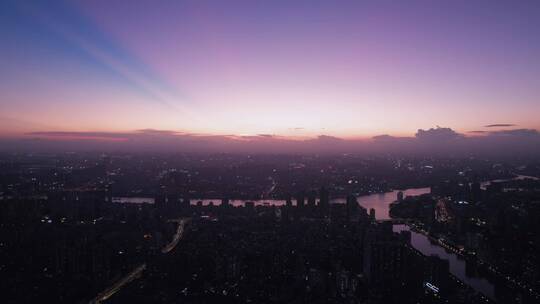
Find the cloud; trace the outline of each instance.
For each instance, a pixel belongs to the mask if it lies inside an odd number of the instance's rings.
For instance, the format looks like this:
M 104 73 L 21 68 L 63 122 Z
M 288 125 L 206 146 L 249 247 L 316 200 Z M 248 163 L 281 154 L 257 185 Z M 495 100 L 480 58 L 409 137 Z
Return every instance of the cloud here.
M 61 131 L 43 131 L 41 132 L 35 132 L 25 133 L 28 135 L 42 136 L 53 137 L 89 137 L 119 137 L 125 135 L 126 133 L 101 132 L 83 132 Z
M 319 135 L 316 140 L 321 141 L 338 142 L 345 141 L 341 138 L 332 136 L 324 135 Z
M 187 133 L 175 131 L 170 130 L 166 130 L 148 129 L 139 129 L 141 130 L 136 130 L 137 133 L 145 134 L 158 135 L 184 135 Z
M 268 141 L 277 140 L 278 136 L 271 134 L 257 134 L 253 135 L 240 135 L 242 136 L 232 135 L 226 137 L 232 140 L 237 140 L 246 142 L 247 141 Z
M 419 143 L 418 139 L 414 137 L 405 137 L 401 136 L 399 137 L 386 134 L 381 134 L 383 135 L 378 135 L 371 138 L 371 141 L 367 141 L 377 147 L 383 148 L 388 150 L 401 149 L 409 149 Z
M 483 134 L 490 133 L 489 131 L 475 130 L 471 131 L 466 132 L 468 133 L 479 134 Z
M 533 137 L 540 136 L 540 134 L 537 130 L 533 129 L 511 129 L 509 130 L 498 130 L 490 131 L 480 130 L 468 131 L 467 133 L 477 134 L 481 134 L 489 136 L 498 137 Z
M 431 128 L 427 130 L 419 129 L 415 135 L 417 139 L 427 142 L 440 142 L 445 141 L 452 140 L 464 137 L 463 134 L 458 133 L 450 128 L 438 127 L 436 128 Z
M 514 124 L 491 124 L 483 126 L 487 128 L 498 127 L 512 127 L 517 125 Z
M 75 140 L 127 140 L 130 135 L 129 133 L 105 132 L 84 132 L 62 131 L 46 131 L 42 132 L 35 132 L 25 133 L 28 135 L 35 136 L 39 138 L 52 139 Z
M 168 130 L 146 129 L 141 129 L 130 132 L 104 132 L 82 131 L 47 131 L 26 133 L 26 135 L 39 136 L 37 137 L 52 139 L 67 139 L 90 140 L 123 140 L 134 139 L 142 137 L 177 137 L 191 135 L 195 136 L 196 135 L 176 131 Z
M 510 130 L 501 130 L 489 132 L 490 135 L 495 136 L 509 136 L 528 137 L 533 137 L 540 136 L 540 134 L 537 130 L 533 129 L 514 129 Z
M 387 134 L 383 134 L 381 135 L 373 136 L 372 139 L 375 140 L 392 140 L 397 138 L 395 137 Z
M 429 129 L 419 129 L 415 137 L 398 137 L 385 134 L 374 136 L 371 140 L 355 139 L 345 139 L 324 134 L 316 137 L 302 139 L 262 133 L 250 136 L 195 134 L 169 130 L 144 129 L 126 132 L 86 132 L 56 131 L 27 133 L 25 138 L 0 138 L 0 150 L 55 151 L 132 151 L 169 152 L 173 151 L 188 152 L 213 152 L 217 151 L 231 153 L 320 153 L 324 154 L 343 153 L 378 154 L 382 153 L 436 155 L 467 155 L 474 153 L 489 155 L 515 155 L 520 153 L 524 155 L 538 155 L 540 151 L 540 133 L 533 129 L 491 130 L 486 131 L 476 130 L 466 132 L 484 136 L 466 136 L 448 128 L 437 127 Z

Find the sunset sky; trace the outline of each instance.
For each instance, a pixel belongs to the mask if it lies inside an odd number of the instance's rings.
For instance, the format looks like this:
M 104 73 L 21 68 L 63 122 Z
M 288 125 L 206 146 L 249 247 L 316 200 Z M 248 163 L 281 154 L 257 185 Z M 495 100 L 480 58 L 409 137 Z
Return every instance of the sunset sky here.
M 0 137 L 22 137 L 37 132 L 127 132 L 144 129 L 164 130 L 211 135 L 245 135 L 268 134 L 301 138 L 325 135 L 347 138 L 363 138 L 383 134 L 412 137 L 418 128 L 450 127 L 461 133 L 486 130 L 490 124 L 512 124 L 496 128 L 540 129 L 540 1 L 160 1 L 8 1 L 0 3 Z

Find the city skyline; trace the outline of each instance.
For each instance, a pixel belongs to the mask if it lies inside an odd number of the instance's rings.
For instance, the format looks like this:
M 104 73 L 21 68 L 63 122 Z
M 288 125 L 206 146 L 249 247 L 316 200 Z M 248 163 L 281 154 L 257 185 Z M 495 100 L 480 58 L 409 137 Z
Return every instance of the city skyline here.
M 467 138 L 497 134 L 538 134 L 540 64 L 536 58 L 540 50 L 540 6 L 533 1 L 519 3 L 454 1 L 437 5 L 424 1 L 401 3 L 372 2 L 274 1 L 270 3 L 249 1 L 217 2 L 119 2 L 94 1 L 31 3 L 7 1 L 2 4 L 2 68 L 0 74 L 0 139 L 94 140 L 109 141 L 123 135 L 146 133 L 234 139 L 242 141 L 269 137 L 302 141 L 317 140 L 324 136 L 355 140 L 364 140 L 383 135 L 413 138 L 419 129 L 449 127 Z

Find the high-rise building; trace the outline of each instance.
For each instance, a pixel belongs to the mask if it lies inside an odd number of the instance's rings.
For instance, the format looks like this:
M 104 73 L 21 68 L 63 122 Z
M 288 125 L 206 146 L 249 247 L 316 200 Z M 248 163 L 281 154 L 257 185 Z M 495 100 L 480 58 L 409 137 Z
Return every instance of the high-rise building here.
M 305 205 L 305 196 L 304 191 L 300 191 L 297 195 L 296 201 L 297 201 L 296 207 L 303 208 Z
M 309 192 L 308 197 L 308 206 L 313 207 L 317 206 L 316 205 L 316 192 L 312 190 L 312 191 Z
M 230 203 L 230 202 L 228 198 L 223 198 L 221 202 L 221 207 L 225 208 L 228 207 L 229 207 Z
M 364 243 L 363 270 L 369 282 L 383 284 L 391 282 L 396 279 L 401 275 L 404 266 L 405 248 L 401 239 L 396 238 L 392 230 L 392 222 L 384 222 L 371 225 L 366 232 Z
M 427 258 L 427 262 L 424 269 L 424 281 L 429 284 L 425 284 L 431 291 L 444 294 L 448 292 L 450 282 L 449 269 L 449 261 L 441 258 L 435 255 L 432 255 Z
M 321 208 L 328 209 L 329 207 L 330 202 L 329 199 L 329 192 L 324 186 L 320 188 L 319 195 L 320 198 L 319 205 Z
M 290 208 L 291 206 L 292 208 L 292 200 L 290 196 L 288 196 L 286 200 L 286 207 Z
M 346 201 L 346 209 L 347 217 L 349 220 L 353 217 L 358 213 L 358 203 L 356 197 L 353 195 L 348 195 Z
M 370 208 L 369 213 L 369 215 L 371 220 L 375 220 L 376 218 L 376 212 L 374 208 Z

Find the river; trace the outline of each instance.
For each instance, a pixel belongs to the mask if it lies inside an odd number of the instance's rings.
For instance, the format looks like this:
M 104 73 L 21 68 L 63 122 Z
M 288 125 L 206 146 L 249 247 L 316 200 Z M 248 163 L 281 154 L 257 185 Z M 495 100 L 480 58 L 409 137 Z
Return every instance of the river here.
M 391 192 L 367 195 L 357 197 L 359 203 L 368 210 L 372 208 L 376 211 L 376 218 L 381 220 L 390 219 L 389 214 L 389 204 L 396 200 L 397 194 L 400 190 L 396 190 Z M 236 207 L 240 207 L 245 205 L 245 202 L 249 201 L 253 202 L 255 206 L 283 206 L 287 202 L 284 200 L 273 200 L 270 199 L 266 200 L 230 200 L 229 204 Z M 430 192 L 430 188 L 414 188 L 412 189 L 403 190 L 405 196 L 410 195 L 418 195 Z M 217 205 L 221 204 L 221 199 L 192 199 L 190 204 L 195 204 L 200 201 L 204 206 L 212 204 Z M 347 199 L 343 198 L 332 198 L 330 203 L 345 203 Z M 296 204 L 295 199 L 292 204 Z
M 395 190 L 390 192 L 360 196 L 357 198 L 359 203 L 365 208 L 369 210 L 373 208 L 375 211 L 375 216 L 377 220 L 385 220 L 390 219 L 389 212 L 389 207 L 391 203 L 397 200 L 397 195 L 400 190 Z M 410 189 L 402 190 L 404 196 L 415 196 L 427 193 L 430 193 L 430 188 L 412 188 Z M 345 202 L 339 200 L 334 201 Z
M 514 180 L 522 180 L 526 179 L 539 180 L 539 178 L 538 177 L 525 175 L 515 174 L 515 177 L 511 178 L 503 179 L 499 179 L 487 181 L 481 183 L 481 189 L 486 190 L 488 186 L 492 183 L 506 182 Z
M 466 265 L 465 260 L 453 253 L 445 250 L 444 248 L 430 241 L 427 236 L 411 230 L 411 245 L 423 254 L 427 256 L 436 255 L 441 258 L 449 261 L 449 269 L 451 273 L 476 291 L 481 293 L 489 298 L 494 299 L 494 285 L 484 278 L 476 277 L 471 277 L 467 275 L 465 269 Z M 389 205 L 396 200 L 398 191 L 394 191 L 385 193 L 357 197 L 359 202 L 364 207 L 368 209 L 373 208 L 376 210 L 376 219 L 381 220 L 390 219 L 389 212 Z M 413 196 L 430 193 L 430 188 L 416 188 L 403 190 L 404 196 Z M 407 225 L 394 225 L 394 231 L 398 232 L 405 230 L 410 230 Z
M 449 261 L 449 269 L 451 273 L 476 291 L 481 293 L 491 299 L 495 299 L 494 292 L 494 285 L 484 278 L 468 276 L 465 270 L 466 264 L 465 260 L 453 253 L 445 250 L 444 248 L 430 241 L 426 235 L 410 230 L 409 226 L 405 225 L 394 225 L 394 231 L 399 232 L 399 231 L 408 230 L 411 232 L 411 245 L 423 254 L 427 256 L 436 255 L 441 258 Z M 381 220 L 389 219 L 389 205 L 396 200 L 398 191 L 394 191 L 386 193 L 358 197 L 359 203 L 367 209 L 374 208 L 376 211 L 376 219 Z M 430 188 L 416 188 L 403 190 L 405 196 L 418 195 L 424 194 L 430 192 Z
M 466 261 L 454 253 L 449 252 L 442 247 L 430 241 L 426 235 L 410 230 L 410 227 L 406 225 L 394 225 L 394 232 L 405 231 L 411 231 L 411 245 L 416 249 L 426 256 L 435 255 L 439 256 L 441 258 L 449 261 L 449 269 L 451 273 L 476 291 L 481 293 L 491 299 L 495 299 L 494 285 L 486 279 L 481 277 L 471 277 L 466 274 Z

